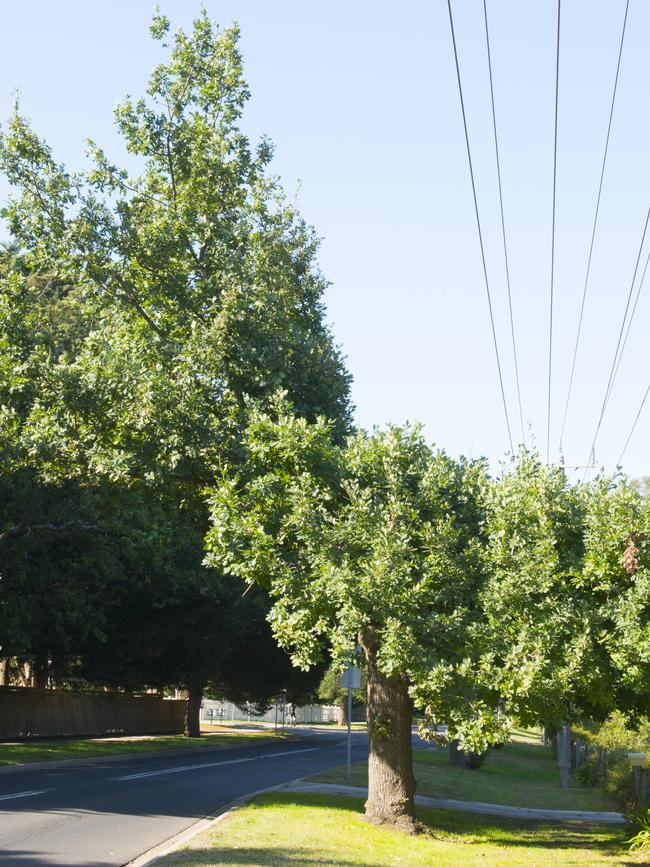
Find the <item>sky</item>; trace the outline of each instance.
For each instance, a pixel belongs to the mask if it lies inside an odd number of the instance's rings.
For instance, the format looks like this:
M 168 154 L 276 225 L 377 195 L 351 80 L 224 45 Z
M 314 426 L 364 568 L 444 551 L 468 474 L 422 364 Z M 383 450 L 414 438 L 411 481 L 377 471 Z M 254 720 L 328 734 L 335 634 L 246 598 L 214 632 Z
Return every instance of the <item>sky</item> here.
M 331 284 L 326 294 L 327 315 L 352 373 L 357 422 L 367 428 L 392 422 L 422 422 L 427 438 L 454 455 L 487 456 L 496 468 L 509 449 L 490 325 L 459 102 L 446 0 L 302 0 L 207 0 L 207 14 L 224 25 L 239 21 L 246 76 L 252 92 L 242 126 L 254 141 L 265 133 L 275 144 L 274 170 L 322 239 L 319 261 Z M 546 453 L 556 25 L 556 0 L 487 0 L 512 294 L 524 423 L 520 427 L 508 313 L 482 1 L 453 0 L 454 18 L 495 321 L 514 444 L 524 440 Z M 143 0 L 29 0 L 0 0 L 0 124 L 8 117 L 17 88 L 23 111 L 69 169 L 85 165 L 85 139 L 91 137 L 117 159 L 122 151 L 112 123 L 112 109 L 126 93 L 139 97 L 163 52 L 147 33 L 154 6 Z M 650 82 L 650 3 L 631 0 L 576 371 L 562 445 L 567 466 L 586 464 L 598 421 L 650 201 L 649 114 L 646 103 Z M 567 0 L 562 6 L 560 63 L 550 457 L 557 459 L 626 0 Z M 644 286 L 596 444 L 596 463 L 613 472 L 649 381 L 650 286 Z M 649 474 L 650 398 L 622 462 L 632 477 Z M 189 27 L 201 7 L 192 0 L 163 0 L 161 8 L 175 26 Z M 650 251 L 650 230 L 640 264 Z M 0 200 L 8 192 L 0 179 Z

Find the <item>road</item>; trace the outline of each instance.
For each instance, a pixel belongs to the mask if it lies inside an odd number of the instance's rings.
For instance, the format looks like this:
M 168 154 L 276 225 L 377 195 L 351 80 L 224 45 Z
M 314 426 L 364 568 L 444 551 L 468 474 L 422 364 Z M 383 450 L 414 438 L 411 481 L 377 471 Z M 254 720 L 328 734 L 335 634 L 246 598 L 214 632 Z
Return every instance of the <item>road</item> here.
M 299 739 L 277 743 L 269 742 L 226 750 L 203 749 L 182 755 L 129 758 L 108 762 L 0 774 L 0 866 L 5 867 L 32 865 L 85 865 L 91 867 L 123 865 L 236 798 L 259 789 L 284 783 L 346 762 L 345 733 L 299 730 Z M 367 733 L 353 732 L 352 761 L 358 761 L 366 757 Z

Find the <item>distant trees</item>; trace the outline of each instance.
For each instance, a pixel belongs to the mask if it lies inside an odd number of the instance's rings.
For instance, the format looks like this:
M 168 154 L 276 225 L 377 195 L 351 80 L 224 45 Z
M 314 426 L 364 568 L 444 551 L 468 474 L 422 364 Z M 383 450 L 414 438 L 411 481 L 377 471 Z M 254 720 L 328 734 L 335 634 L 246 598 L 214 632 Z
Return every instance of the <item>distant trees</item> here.
M 345 727 L 348 723 L 348 689 L 340 686 L 341 673 L 335 664 L 330 664 L 326 670 L 318 687 L 318 698 L 322 701 L 338 707 L 338 724 Z M 357 688 L 352 689 L 353 706 L 365 705 L 367 698 L 367 678 L 362 670 L 361 685 Z

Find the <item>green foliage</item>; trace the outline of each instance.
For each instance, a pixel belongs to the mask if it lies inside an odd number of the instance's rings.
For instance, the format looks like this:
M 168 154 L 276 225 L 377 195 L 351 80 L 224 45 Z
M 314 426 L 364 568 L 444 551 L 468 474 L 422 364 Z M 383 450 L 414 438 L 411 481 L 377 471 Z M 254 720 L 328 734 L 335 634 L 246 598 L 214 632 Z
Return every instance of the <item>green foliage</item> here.
M 650 753 L 650 720 L 646 717 L 639 717 L 633 722 L 628 715 L 617 709 L 611 713 L 601 724 L 592 723 L 588 726 L 574 726 L 573 732 L 587 742 L 612 753 L 633 751 Z
M 274 603 L 270 617 L 276 637 L 300 665 L 309 666 L 319 659 L 324 643 L 329 645 L 336 665 L 342 665 L 367 625 L 378 638 L 378 661 L 382 674 L 407 681 L 416 702 L 432 718 L 447 722 L 466 747 L 480 753 L 492 740 L 503 740 L 503 724 L 493 714 L 499 700 L 489 650 L 484 644 L 483 616 L 478 603 L 484 578 L 481 554 L 482 499 L 487 483 L 484 465 L 480 462 L 455 461 L 427 445 L 418 429 L 392 427 L 371 436 L 361 433 L 350 439 L 345 449 L 336 448 L 330 426 L 323 420 L 311 425 L 294 417 L 289 408 L 279 404 L 274 415 L 255 413 L 244 439 L 248 467 L 239 477 L 232 468 L 211 494 L 212 526 L 207 537 L 209 563 L 267 588 Z
M 643 851 L 650 848 L 650 809 L 646 809 L 644 813 L 632 816 L 631 820 L 638 830 L 636 834 L 631 839 L 627 841 L 629 845 L 630 851 Z
M 224 666 L 249 633 L 268 649 L 264 598 L 242 597 L 238 583 L 218 570 L 203 567 L 202 540 L 208 521 L 203 494 L 225 463 L 237 467 L 241 433 L 252 406 L 267 406 L 281 389 L 305 418 L 327 415 L 339 440 L 349 427 L 349 378 L 324 318 L 322 295 L 326 282 L 316 263 L 318 240 L 270 173 L 271 146 L 265 139 L 254 147 L 239 127 L 248 96 L 235 27 L 220 29 L 202 12 L 189 31 L 172 32 L 165 16 L 155 15 L 150 34 L 168 48 L 168 58 L 153 71 L 143 97 L 124 99 L 115 111 L 115 123 L 129 156 L 130 172 L 116 164 L 96 143 L 88 142 L 89 167 L 70 173 L 32 129 L 18 106 L 0 136 L 0 170 L 13 190 L 3 212 L 12 243 L 0 259 L 0 527 L 11 535 L 11 577 L 0 586 L 2 653 L 36 652 L 25 622 L 34 633 L 41 620 L 29 617 L 30 607 L 59 615 L 66 646 L 41 629 L 46 656 L 81 655 L 83 676 L 109 683 L 219 683 L 224 690 Z M 92 518 L 102 533 L 75 537 L 66 560 L 65 543 L 50 546 L 25 507 L 31 495 L 14 487 L 26 476 L 32 489 L 54 492 L 65 515 L 78 524 L 87 515 L 78 500 L 92 500 Z M 42 583 L 51 568 L 62 578 L 61 606 Z M 77 556 L 79 581 L 63 579 L 73 553 Z M 94 576 L 85 592 L 81 571 Z
M 343 697 L 347 697 L 348 690 L 340 686 L 341 669 L 332 664 L 327 668 L 319 685 L 318 690 L 318 696 L 320 700 L 330 703 L 339 703 Z M 361 703 L 365 704 L 367 697 L 367 681 L 365 670 L 362 669 L 361 682 L 361 686 L 352 690 L 353 698 L 353 702 L 357 704 Z M 355 665 L 359 664 L 360 660 L 356 659 Z
M 493 663 L 502 694 L 512 715 L 532 721 L 543 717 L 547 722 L 561 721 L 566 713 L 566 703 L 576 688 L 590 660 L 588 634 L 585 612 L 575 602 L 572 586 L 580 570 L 583 553 L 582 527 L 584 508 L 581 492 L 572 487 L 561 470 L 543 465 L 537 456 L 522 450 L 517 461 L 506 468 L 501 478 L 491 485 L 488 506 L 488 542 L 486 549 L 488 580 L 483 597 L 486 616 L 485 626 L 494 655 Z
M 382 713 L 374 715 L 370 723 L 375 737 L 382 739 L 390 739 L 394 734 L 392 722 L 391 718 L 386 714 L 380 714 Z
M 575 774 L 578 781 L 581 785 L 589 787 L 599 787 L 604 785 L 607 777 L 603 763 L 595 756 L 589 756 L 582 765 L 577 768 Z
M 609 761 L 607 768 L 607 774 L 605 784 L 606 791 L 616 805 L 623 810 L 629 810 L 633 808 L 635 798 L 633 776 L 632 770 L 629 765 L 627 758 L 620 755 Z
M 607 791 L 620 808 L 627 810 L 632 808 L 635 800 L 632 770 L 628 758 L 628 752 L 633 751 L 650 753 L 649 722 L 646 717 L 638 718 L 633 725 L 628 715 L 620 711 L 614 711 L 600 724 L 592 723 L 588 726 L 575 727 L 573 731 L 589 744 L 598 748 L 599 753 L 598 757 L 591 755 L 585 765 L 578 769 L 577 774 L 578 778 L 583 785 L 604 785 Z

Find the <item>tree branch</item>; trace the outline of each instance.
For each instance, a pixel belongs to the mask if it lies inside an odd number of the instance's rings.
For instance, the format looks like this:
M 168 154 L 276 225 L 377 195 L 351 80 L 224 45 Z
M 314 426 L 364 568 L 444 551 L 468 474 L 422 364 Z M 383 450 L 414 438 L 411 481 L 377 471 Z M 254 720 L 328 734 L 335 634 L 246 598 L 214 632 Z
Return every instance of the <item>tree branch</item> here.
M 79 520 L 73 520 L 59 524 L 48 523 L 32 524 L 22 521 L 6 530 L 0 534 L 0 543 L 8 541 L 9 539 L 16 538 L 38 532 L 50 532 L 58 534 L 67 534 L 74 530 L 89 532 L 100 532 L 99 527 L 93 524 L 89 524 Z

